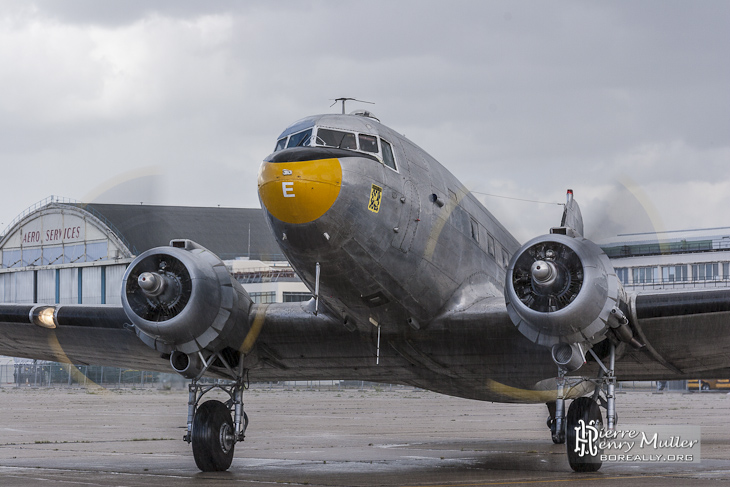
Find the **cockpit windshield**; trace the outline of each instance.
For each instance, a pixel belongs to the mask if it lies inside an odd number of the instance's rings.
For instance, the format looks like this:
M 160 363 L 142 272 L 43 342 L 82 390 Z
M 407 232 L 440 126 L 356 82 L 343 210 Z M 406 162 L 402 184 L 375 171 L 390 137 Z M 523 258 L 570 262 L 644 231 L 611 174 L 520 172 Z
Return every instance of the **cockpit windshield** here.
M 296 147 L 307 146 L 311 145 L 310 142 L 311 141 L 312 129 L 308 129 L 301 132 L 296 133 L 290 136 L 288 141 L 287 148 Z
M 307 146 L 329 147 L 369 153 L 374 155 L 386 166 L 397 172 L 397 167 L 391 144 L 375 135 L 365 134 L 321 127 L 315 127 L 311 127 L 277 139 L 275 152 L 288 148 Z
M 316 141 L 315 145 L 319 145 L 328 147 L 332 147 L 344 149 L 357 150 L 357 147 L 354 133 L 321 128 L 318 128 Z

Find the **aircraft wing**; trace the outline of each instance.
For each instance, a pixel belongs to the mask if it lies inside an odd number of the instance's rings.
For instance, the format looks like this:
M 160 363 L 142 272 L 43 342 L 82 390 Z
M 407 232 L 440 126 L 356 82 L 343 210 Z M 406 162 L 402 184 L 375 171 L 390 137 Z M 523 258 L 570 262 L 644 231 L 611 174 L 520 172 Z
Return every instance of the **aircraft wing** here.
M 140 370 L 169 371 L 169 365 L 161 359 L 159 354 L 138 339 L 130 322 L 121 306 L 65 305 L 49 306 L 29 304 L 0 304 L 0 355 L 29 358 L 81 365 L 98 365 L 135 368 Z M 42 309 L 55 309 L 55 322 L 52 329 L 40 323 L 38 314 Z
M 642 293 L 631 296 L 631 320 L 635 325 L 638 339 L 646 346 L 646 350 L 635 350 L 629 347 L 626 362 L 635 363 L 638 354 L 650 355 L 664 370 L 665 378 L 675 377 L 696 378 L 697 374 L 722 376 L 730 374 L 730 293 L 730 289 L 699 289 L 697 290 L 671 291 L 660 293 Z M 662 374 L 657 371 L 654 375 Z

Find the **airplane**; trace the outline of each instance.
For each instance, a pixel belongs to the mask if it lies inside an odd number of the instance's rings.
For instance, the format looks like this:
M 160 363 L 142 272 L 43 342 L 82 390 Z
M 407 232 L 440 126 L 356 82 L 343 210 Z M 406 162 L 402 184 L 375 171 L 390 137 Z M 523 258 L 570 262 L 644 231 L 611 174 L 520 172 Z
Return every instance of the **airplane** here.
M 547 404 L 551 441 L 566 444 L 569 464 L 574 471 L 597 471 L 601 466 L 600 455 L 575 451 L 581 422 L 612 430 L 617 426 L 616 380 L 665 380 L 728 375 L 730 290 L 720 289 L 655 293 L 626 293 L 605 253 L 585 236 L 580 208 L 569 189 L 560 225 L 521 245 L 458 179 L 421 148 L 362 109 L 343 113 L 309 116 L 289 125 L 276 140 L 274 152 L 264 159 L 258 174 L 258 195 L 276 242 L 314 297 L 306 303 L 255 304 L 215 254 L 191 240 L 179 239 L 140 254 L 130 263 L 122 280 L 122 306 L 92 305 L 0 304 L 0 354 L 61 362 L 122 366 L 146 370 L 175 371 L 190 380 L 186 441 L 191 444 L 195 463 L 201 471 L 221 471 L 230 468 L 236 444 L 244 440 L 248 420 L 242 400 L 249 381 L 310 380 L 358 380 L 408 385 L 453 396 L 494 402 Z M 212 389 L 222 390 L 230 398 L 225 402 L 202 399 Z M 203 376 L 228 379 L 218 384 L 203 383 Z

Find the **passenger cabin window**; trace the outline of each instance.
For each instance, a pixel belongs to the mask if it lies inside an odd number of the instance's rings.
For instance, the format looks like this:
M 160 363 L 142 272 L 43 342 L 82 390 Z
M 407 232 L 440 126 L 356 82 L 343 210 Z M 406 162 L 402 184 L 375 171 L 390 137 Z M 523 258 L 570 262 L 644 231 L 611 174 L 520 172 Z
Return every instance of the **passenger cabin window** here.
M 319 128 L 317 132 L 317 140 L 316 138 L 317 145 L 320 145 L 344 149 L 357 150 L 356 142 L 354 133 Z
M 495 255 L 495 238 L 488 234 L 488 253 L 493 256 Z
M 367 152 L 378 153 L 377 137 L 370 135 L 361 134 L 357 137 L 359 138 L 360 150 Z
M 397 167 L 395 161 L 391 144 L 386 141 L 381 139 L 382 152 L 384 164 L 392 169 L 397 171 Z

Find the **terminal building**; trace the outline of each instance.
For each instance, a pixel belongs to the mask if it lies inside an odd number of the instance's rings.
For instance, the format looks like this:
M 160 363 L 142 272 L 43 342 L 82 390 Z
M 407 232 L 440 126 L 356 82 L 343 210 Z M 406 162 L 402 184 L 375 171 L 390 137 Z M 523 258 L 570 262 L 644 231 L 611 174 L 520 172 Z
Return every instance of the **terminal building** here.
M 656 291 L 663 290 L 730 286 L 730 227 L 705 229 L 644 233 L 621 235 L 599 244 L 611 260 L 617 275 L 627 291 Z

